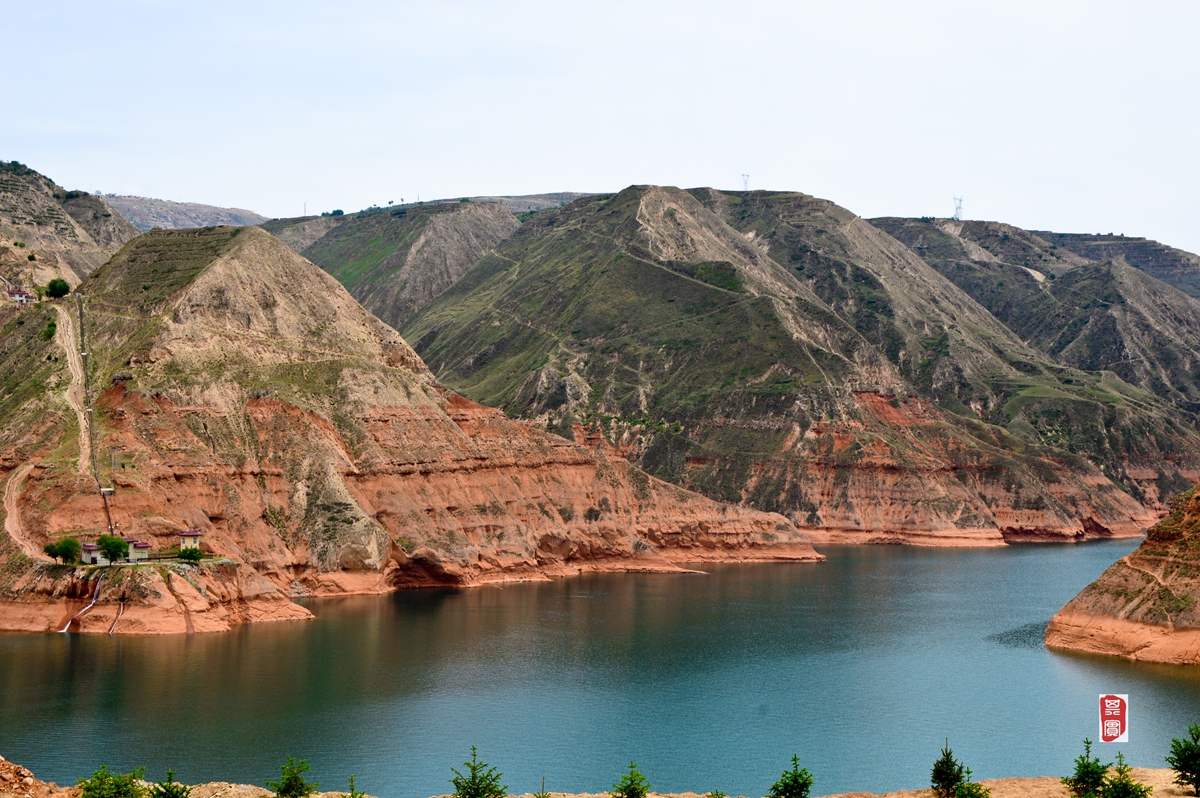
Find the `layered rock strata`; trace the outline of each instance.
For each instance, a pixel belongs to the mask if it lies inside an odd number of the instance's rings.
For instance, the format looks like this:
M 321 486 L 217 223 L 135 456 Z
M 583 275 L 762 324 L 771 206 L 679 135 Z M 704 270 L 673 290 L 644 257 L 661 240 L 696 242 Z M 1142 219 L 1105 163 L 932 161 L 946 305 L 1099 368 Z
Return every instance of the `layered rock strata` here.
M 212 228 L 193 231 L 152 231 L 135 240 L 83 284 L 92 435 L 83 437 L 67 398 L 84 377 L 67 369 L 71 337 L 41 335 L 55 308 L 35 305 L 7 326 L 0 364 L 28 378 L 0 393 L 0 467 L 5 488 L 5 536 L 0 542 L 0 628 L 125 633 L 207 631 L 242 622 L 309 617 L 292 597 L 567 576 L 585 570 L 680 571 L 684 562 L 745 559 L 820 560 L 803 533 L 781 515 L 724 505 L 648 476 L 625 461 L 530 427 L 443 389 L 400 335 L 361 308 L 338 283 L 259 228 Z M 197 529 L 213 562 L 198 568 L 166 563 L 99 569 L 63 567 L 40 555 L 42 544 L 67 536 L 91 538 L 111 525 L 120 533 L 168 550 L 180 529 Z

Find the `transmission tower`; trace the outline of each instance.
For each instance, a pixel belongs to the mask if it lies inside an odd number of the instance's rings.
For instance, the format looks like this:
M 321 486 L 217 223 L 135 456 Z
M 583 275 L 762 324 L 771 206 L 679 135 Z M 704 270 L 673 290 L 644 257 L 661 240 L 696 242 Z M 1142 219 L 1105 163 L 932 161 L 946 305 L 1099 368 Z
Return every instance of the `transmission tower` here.
M 748 183 L 750 175 L 748 174 L 743 174 L 741 175 L 743 182 L 743 190 L 748 192 Z
M 957 221 L 962 219 L 963 203 L 963 198 L 959 196 L 954 196 L 953 198 L 955 202 L 955 211 L 952 218 Z

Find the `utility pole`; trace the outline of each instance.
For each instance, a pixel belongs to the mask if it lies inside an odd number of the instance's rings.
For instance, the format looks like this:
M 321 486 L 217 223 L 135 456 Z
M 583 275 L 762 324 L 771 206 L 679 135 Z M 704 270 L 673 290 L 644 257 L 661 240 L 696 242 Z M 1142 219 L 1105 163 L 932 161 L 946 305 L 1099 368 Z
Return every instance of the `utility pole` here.
M 750 176 L 749 174 L 743 174 L 741 175 L 743 182 L 743 190 L 748 192 L 748 183 Z

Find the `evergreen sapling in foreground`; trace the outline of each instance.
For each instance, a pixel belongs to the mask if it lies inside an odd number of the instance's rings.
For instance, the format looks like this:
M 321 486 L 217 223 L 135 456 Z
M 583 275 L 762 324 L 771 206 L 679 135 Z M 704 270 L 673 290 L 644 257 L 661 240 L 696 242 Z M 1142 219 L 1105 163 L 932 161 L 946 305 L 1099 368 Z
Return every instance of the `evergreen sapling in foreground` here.
M 1085 738 L 1084 743 L 1085 750 L 1083 754 L 1075 759 L 1075 769 L 1072 776 L 1060 780 L 1074 798 L 1093 798 L 1099 795 L 1111 763 L 1105 764 L 1097 757 L 1091 757 L 1092 740 Z
M 166 780 L 154 783 L 149 790 L 149 798 L 190 798 L 192 787 L 174 781 L 175 772 L 169 768 L 166 772 Z
M 646 798 L 651 786 L 643 775 L 638 771 L 635 763 L 631 761 L 628 771 L 618 782 L 612 785 L 611 798 Z
M 1126 764 L 1122 754 L 1118 752 L 1113 774 L 1105 778 L 1104 782 L 1100 789 L 1101 798 L 1149 798 L 1153 788 L 1135 781 L 1131 776 L 1132 767 Z
M 472 745 L 471 750 L 472 760 L 463 764 L 467 769 L 466 777 L 456 769 L 450 768 L 455 775 L 450 781 L 454 787 L 454 798 L 505 798 L 507 786 L 500 784 L 502 774 L 495 768 L 477 760 L 477 748 Z
M 935 798 L 955 798 L 958 788 L 964 781 L 964 766 L 954 759 L 952 751 L 949 747 L 947 738 L 941 757 L 935 761 L 931 773 L 931 788 Z
M 281 777 L 279 781 L 270 781 L 266 783 L 267 788 L 273 791 L 278 798 L 308 798 L 317 791 L 319 784 L 315 782 L 308 782 L 303 777 L 303 773 L 308 772 L 310 768 L 305 760 L 300 760 L 298 764 L 293 758 L 289 756 L 286 763 L 281 766 Z
M 800 768 L 798 762 L 798 755 L 792 755 L 792 769 L 784 771 L 778 781 L 773 784 L 768 793 L 769 798 L 808 798 L 809 792 L 813 784 L 813 778 L 807 769 Z
M 146 798 L 146 788 L 139 783 L 145 771 L 144 767 L 136 769 L 126 774 L 110 771 L 103 765 L 87 779 L 79 779 L 77 783 L 81 790 L 80 798 Z
M 1191 724 L 1188 729 L 1189 739 L 1173 739 L 1171 745 L 1171 753 L 1165 760 L 1176 773 L 1175 783 L 1183 787 L 1190 787 L 1195 795 L 1200 795 L 1200 724 Z

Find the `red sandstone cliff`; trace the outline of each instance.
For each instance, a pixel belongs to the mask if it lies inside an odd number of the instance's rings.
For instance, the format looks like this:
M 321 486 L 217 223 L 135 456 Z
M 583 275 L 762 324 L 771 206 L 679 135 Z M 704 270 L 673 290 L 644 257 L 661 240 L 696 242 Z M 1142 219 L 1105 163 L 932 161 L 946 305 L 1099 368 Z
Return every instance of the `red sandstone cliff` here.
M 361 308 L 335 281 L 259 229 L 214 229 L 149 233 L 135 240 L 82 285 L 92 413 L 83 407 L 76 332 L 41 335 L 49 321 L 77 326 L 74 313 L 37 305 L 7 325 L 0 365 L 26 377 L 20 388 L 0 394 L 0 447 L 6 534 L 0 541 L 0 629 L 22 629 L 133 633 L 219 630 L 240 622 L 310 617 L 290 597 L 553 577 L 589 570 L 678 570 L 685 561 L 760 559 L 819 560 L 805 536 L 785 517 L 718 503 L 655 479 L 602 451 L 573 444 L 443 390 L 400 335 Z M 203 531 L 203 548 L 220 559 L 202 567 L 161 564 L 101 570 L 54 565 L 40 553 L 43 543 L 68 535 L 87 538 L 106 530 L 110 518 L 120 532 L 166 549 L 182 527 Z M 114 490 L 106 513 L 93 473 Z
M 1169 515 L 1149 530 L 1146 540 L 1137 550 L 1115 563 L 1058 612 L 1048 626 L 1045 638 L 1048 647 L 1119 656 L 1136 660 L 1180 664 L 1200 664 L 1200 563 L 1200 489 L 1194 488 L 1175 498 Z

